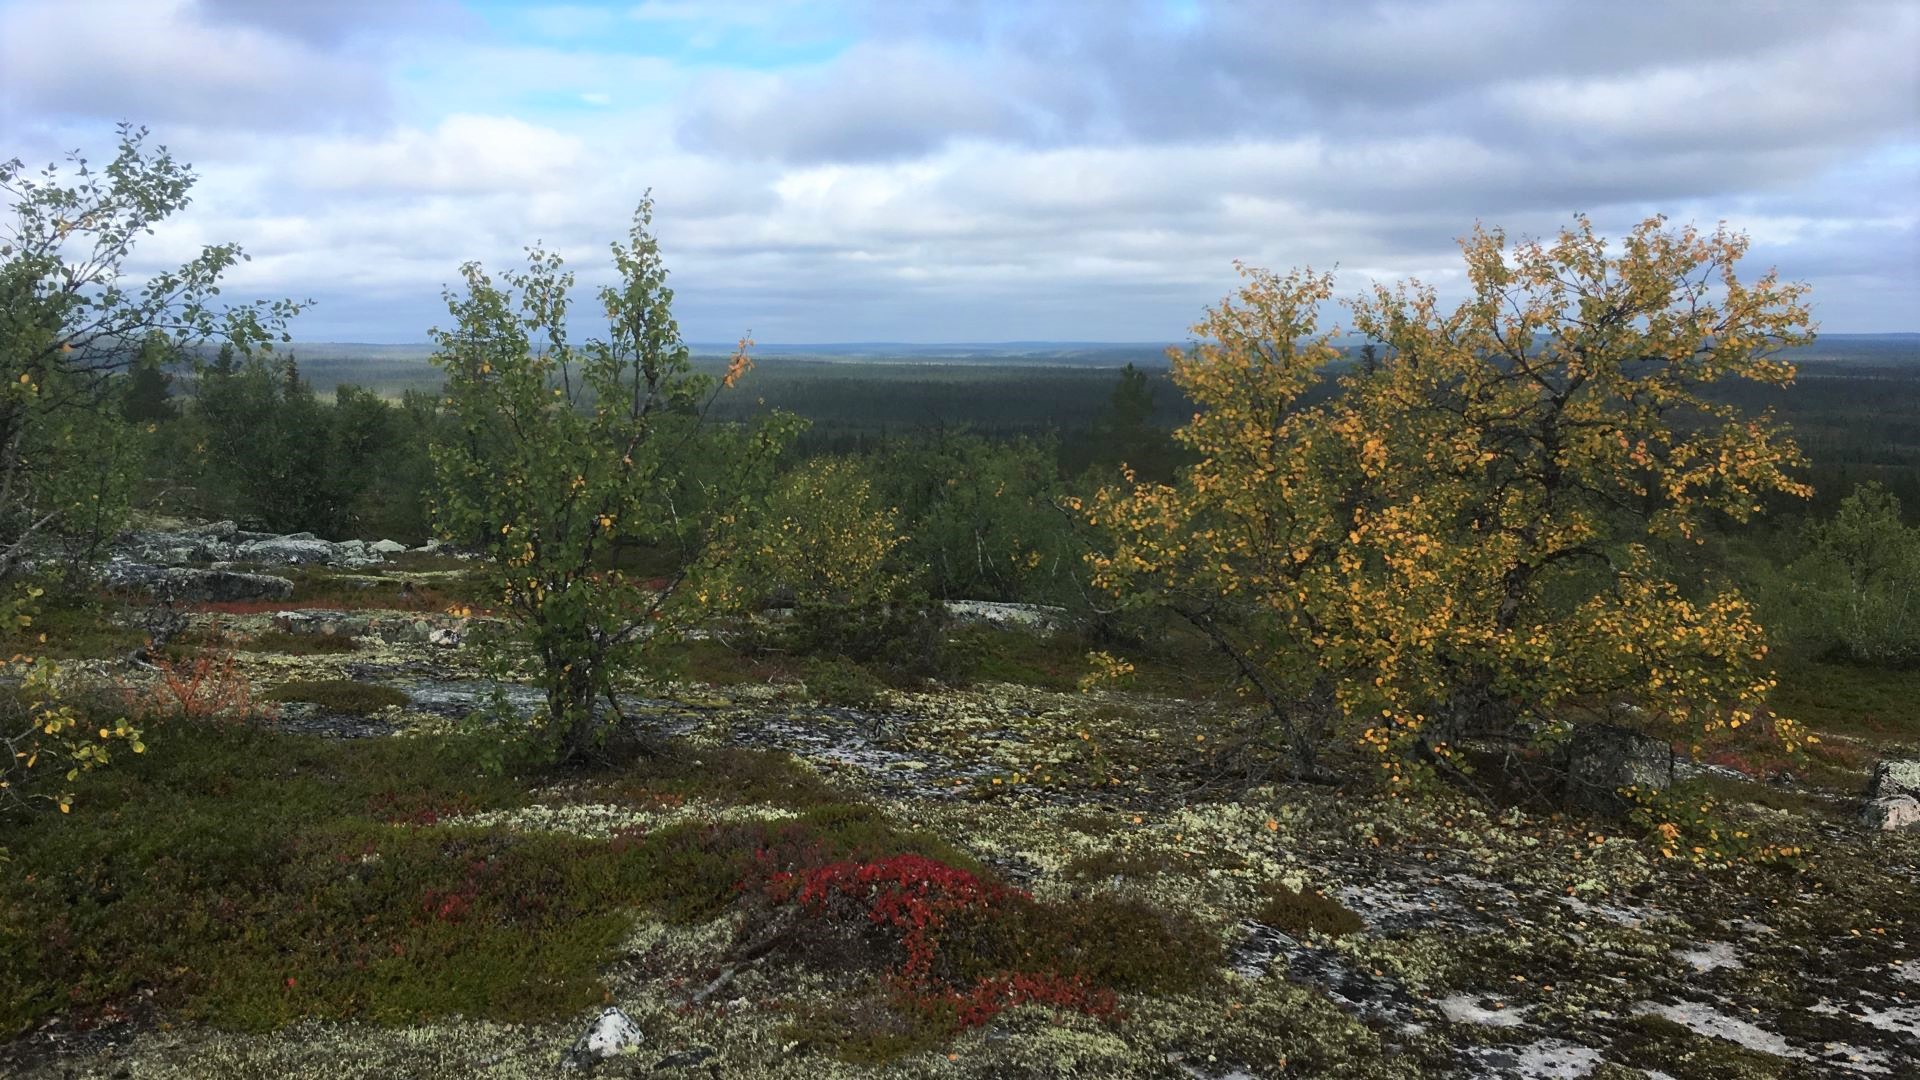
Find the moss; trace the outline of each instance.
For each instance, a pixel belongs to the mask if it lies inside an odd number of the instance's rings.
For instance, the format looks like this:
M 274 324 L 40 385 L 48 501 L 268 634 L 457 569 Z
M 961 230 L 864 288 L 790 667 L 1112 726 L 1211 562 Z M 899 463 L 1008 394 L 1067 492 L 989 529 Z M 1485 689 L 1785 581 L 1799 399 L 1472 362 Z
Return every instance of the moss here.
M 1365 930 L 1366 925 L 1360 916 L 1324 893 L 1296 889 L 1283 881 L 1274 881 L 1262 889 L 1261 900 L 1253 915 L 1258 922 L 1298 938 L 1314 935 L 1336 937 Z
M 1627 1064 L 1646 1069 L 1656 1069 L 1679 1080 L 1775 1080 L 1799 1074 L 1791 1062 L 1723 1040 L 1698 1035 L 1684 1025 L 1661 1016 L 1641 1015 L 1627 1020 L 1611 1048 L 1611 1053 Z
M 1192 862 L 1175 858 L 1171 853 L 1155 850 L 1135 851 L 1116 847 L 1077 856 L 1062 867 L 1061 874 L 1067 881 L 1097 883 L 1114 879 L 1145 878 L 1190 868 Z
M 388 708 L 405 706 L 410 700 L 405 693 L 395 688 L 342 679 L 284 682 L 262 696 L 267 701 L 313 703 L 330 712 L 361 716 L 370 715 Z

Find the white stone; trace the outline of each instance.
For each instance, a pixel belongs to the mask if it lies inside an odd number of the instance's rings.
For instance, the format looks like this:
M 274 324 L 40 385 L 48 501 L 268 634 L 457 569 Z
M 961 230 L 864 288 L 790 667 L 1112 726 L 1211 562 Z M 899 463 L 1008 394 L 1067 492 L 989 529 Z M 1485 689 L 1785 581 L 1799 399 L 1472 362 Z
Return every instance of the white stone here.
M 405 553 L 408 549 L 405 545 L 390 539 L 382 539 L 367 545 L 367 550 L 383 555 L 391 555 Z
M 1862 807 L 1860 818 L 1863 824 L 1870 828 L 1885 831 L 1891 831 L 1920 825 L 1920 801 L 1909 795 L 1899 795 L 1874 799 Z
M 568 1064 L 576 1068 L 613 1057 L 635 1053 L 641 1048 L 642 1034 L 637 1024 L 619 1007 L 608 1007 L 602 1011 L 587 1032 L 574 1044 L 567 1057 Z
M 1517 1027 L 1524 1022 L 1528 1008 L 1524 1006 L 1502 1007 L 1490 1007 L 1481 1004 L 1482 996 L 1464 993 L 1457 993 L 1435 1001 L 1435 1006 L 1451 1021 L 1457 1023 L 1469 1023 L 1492 1027 Z
M 1704 973 L 1723 968 L 1737 968 L 1743 966 L 1733 945 L 1725 942 L 1708 942 L 1694 948 L 1675 951 L 1674 956 L 1697 972 Z

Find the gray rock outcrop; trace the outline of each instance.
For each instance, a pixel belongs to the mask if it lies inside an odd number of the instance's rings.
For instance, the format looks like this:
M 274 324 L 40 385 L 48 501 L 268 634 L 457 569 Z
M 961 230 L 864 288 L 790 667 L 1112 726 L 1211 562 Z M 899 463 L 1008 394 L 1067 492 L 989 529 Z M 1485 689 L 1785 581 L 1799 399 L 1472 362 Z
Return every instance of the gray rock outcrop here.
M 114 591 L 139 593 L 158 599 L 185 603 L 279 601 L 290 599 L 295 588 L 292 580 L 271 575 L 223 570 L 114 561 L 108 564 L 102 575 L 102 584 Z
M 1632 729 L 1612 724 L 1589 724 L 1577 728 L 1567 744 L 1563 761 L 1566 803 L 1575 808 L 1607 814 L 1622 813 L 1629 804 L 1620 789 L 1632 787 L 1644 791 L 1661 791 L 1674 780 L 1674 754 L 1667 744 Z
M 1872 829 L 1888 831 L 1920 826 L 1920 760 L 1904 759 L 1888 759 L 1877 762 L 1860 814 L 1861 823 Z

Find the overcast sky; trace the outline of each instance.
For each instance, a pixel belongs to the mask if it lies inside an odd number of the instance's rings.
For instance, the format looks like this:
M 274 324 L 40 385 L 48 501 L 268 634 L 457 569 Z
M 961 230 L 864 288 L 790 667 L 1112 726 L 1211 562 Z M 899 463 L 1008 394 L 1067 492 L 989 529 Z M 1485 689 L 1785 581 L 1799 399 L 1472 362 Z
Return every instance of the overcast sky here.
M 294 329 L 304 340 L 417 341 L 447 319 L 439 290 L 469 258 L 504 266 L 538 238 L 596 283 L 642 191 L 650 187 L 686 337 L 717 342 L 750 330 L 762 341 L 1182 340 L 1204 306 L 1234 288 L 1232 261 L 1338 269 L 1343 292 L 1404 275 L 1457 286 L 1457 238 L 1478 222 L 1544 235 L 1584 211 L 1612 234 L 1653 211 L 1709 226 L 1723 219 L 1754 237 L 1751 262 L 1811 282 L 1823 329 L 1840 333 L 1920 329 L 1920 1 L 1627 2 L 1525 0 L 1393 3 L 1004 2 L 724 3 L 707 0 L 548 4 L 477 0 L 0 0 L 0 155 L 42 164 L 75 147 L 106 159 L 118 119 L 143 124 L 201 174 L 194 207 L 142 247 L 142 259 L 177 259 L 205 241 L 238 240 L 254 256 L 228 292 L 318 299 Z

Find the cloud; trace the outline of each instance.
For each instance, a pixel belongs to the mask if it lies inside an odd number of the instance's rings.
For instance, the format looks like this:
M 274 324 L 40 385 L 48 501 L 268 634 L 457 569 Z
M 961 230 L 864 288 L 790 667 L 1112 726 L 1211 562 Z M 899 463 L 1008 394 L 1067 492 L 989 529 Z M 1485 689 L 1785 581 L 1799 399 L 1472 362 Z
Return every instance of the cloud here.
M 98 145 L 107 118 L 142 119 L 203 169 L 194 207 L 150 249 L 156 262 L 211 239 L 238 239 L 255 254 L 235 286 L 273 295 L 319 295 L 327 337 L 419 341 L 460 261 L 512 265 L 536 238 L 566 255 L 587 289 L 608 275 L 605 247 L 651 187 L 682 324 L 695 339 L 723 340 L 751 327 L 763 340 L 1179 338 L 1202 309 L 1236 286 L 1231 261 L 1338 268 L 1342 290 L 1410 274 L 1458 288 L 1457 238 L 1480 220 L 1518 235 L 1550 234 L 1581 210 L 1612 234 L 1651 213 L 1752 229 L 1751 263 L 1814 280 L 1816 310 L 1831 329 L 1911 328 L 1920 197 L 1920 9 L 1910 4 L 1416 3 L 1019 4 L 1007 2 L 792 4 L 575 3 L 462 11 L 411 3 L 393 17 L 344 5 L 97 1 L 83 20 L 72 3 L 0 0 L 0 102 L 26 146 Z M 48 43 L 86 40 L 90 59 L 68 71 Z
M 431 130 L 401 129 L 379 138 L 327 138 L 306 141 L 284 165 L 283 183 L 329 192 L 382 193 L 398 192 L 435 193 L 456 196 L 479 193 L 527 194 L 560 189 L 575 182 L 587 159 L 581 139 L 511 117 L 457 115 L 446 118 Z
M 884 160 L 925 154 L 959 138 L 1019 138 L 1028 124 L 1012 101 L 976 79 L 963 61 L 929 45 L 859 45 L 819 68 L 794 74 L 746 75 L 731 72 L 702 78 L 689 95 L 677 135 L 684 146 L 711 153 L 800 162 Z
M 35 0 L 0 9 L 0 114 L 9 117 L 8 128 L 63 119 L 136 119 L 145 124 L 272 130 L 363 125 L 385 114 L 388 104 L 384 71 L 366 59 L 319 50 L 309 43 L 254 26 L 218 26 L 198 19 L 199 10 L 178 0 L 100 0 L 85 4 Z
M 210 26 L 246 27 L 329 49 L 355 39 L 374 40 L 402 29 L 474 27 L 475 21 L 450 0 L 194 0 L 194 6 Z

